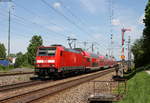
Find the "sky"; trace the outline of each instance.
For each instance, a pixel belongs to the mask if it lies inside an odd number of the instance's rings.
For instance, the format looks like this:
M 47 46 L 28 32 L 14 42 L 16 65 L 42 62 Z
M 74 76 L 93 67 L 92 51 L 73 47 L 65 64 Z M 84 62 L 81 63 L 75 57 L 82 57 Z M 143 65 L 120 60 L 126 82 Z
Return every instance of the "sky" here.
M 113 54 L 118 61 L 121 54 L 121 29 L 124 28 L 130 29 L 132 30 L 125 33 L 125 47 L 126 49 L 127 45 L 128 36 L 132 37 L 131 38 L 131 43 L 133 44 L 135 40 L 140 38 L 142 36 L 142 32 L 144 28 L 143 17 L 144 19 L 144 11 L 146 4 L 149 0 L 12 0 L 12 3 L 4 2 L 0 2 L 0 43 L 4 43 L 7 49 L 8 35 L 8 12 L 10 7 L 11 15 L 11 48 L 10 52 L 13 53 L 23 52 L 24 54 L 27 50 L 27 48 L 33 35 L 41 35 L 43 39 L 45 47 L 53 44 L 61 44 L 68 47 L 67 41 L 67 37 L 69 36 L 77 39 L 77 46 L 84 48 L 83 42 L 88 42 L 86 48 L 90 51 L 91 44 L 94 43 L 94 51 L 95 53 L 99 52 L 102 55 L 110 54 L 110 50 L 113 50 Z M 110 35 L 113 34 L 113 46 L 111 43 Z M 125 49 L 125 54 L 127 57 L 127 50 Z M 1 0 L 4 1 L 9 1 L 7 0 Z M 111 15 L 111 20 L 110 18 Z

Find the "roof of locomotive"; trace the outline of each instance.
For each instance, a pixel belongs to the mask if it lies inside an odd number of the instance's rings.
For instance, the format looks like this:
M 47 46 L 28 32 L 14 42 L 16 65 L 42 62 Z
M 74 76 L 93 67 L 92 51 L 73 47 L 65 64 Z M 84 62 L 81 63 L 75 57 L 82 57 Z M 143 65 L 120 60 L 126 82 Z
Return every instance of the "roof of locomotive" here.
M 58 44 L 52 44 L 54 45 L 46 46 L 41 46 L 37 48 L 44 48 L 57 47 L 61 47 L 66 48 L 62 45 Z

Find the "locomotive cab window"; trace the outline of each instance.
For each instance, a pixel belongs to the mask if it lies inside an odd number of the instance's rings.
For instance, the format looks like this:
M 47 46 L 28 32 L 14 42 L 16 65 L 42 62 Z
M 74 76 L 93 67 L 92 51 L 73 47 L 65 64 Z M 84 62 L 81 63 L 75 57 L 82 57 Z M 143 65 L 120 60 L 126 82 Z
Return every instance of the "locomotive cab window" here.
M 56 52 L 56 48 L 39 48 L 38 52 L 38 56 L 55 56 Z

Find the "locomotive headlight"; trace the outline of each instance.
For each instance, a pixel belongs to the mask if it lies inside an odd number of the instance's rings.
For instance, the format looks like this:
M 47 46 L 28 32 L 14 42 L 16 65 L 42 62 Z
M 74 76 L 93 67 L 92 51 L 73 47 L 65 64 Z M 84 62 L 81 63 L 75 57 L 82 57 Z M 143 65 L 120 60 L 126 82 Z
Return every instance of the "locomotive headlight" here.
M 43 63 L 45 61 L 41 60 L 37 60 L 37 63 Z
M 48 60 L 48 63 L 55 63 L 55 60 Z
M 53 67 L 55 67 L 54 63 L 52 66 Z

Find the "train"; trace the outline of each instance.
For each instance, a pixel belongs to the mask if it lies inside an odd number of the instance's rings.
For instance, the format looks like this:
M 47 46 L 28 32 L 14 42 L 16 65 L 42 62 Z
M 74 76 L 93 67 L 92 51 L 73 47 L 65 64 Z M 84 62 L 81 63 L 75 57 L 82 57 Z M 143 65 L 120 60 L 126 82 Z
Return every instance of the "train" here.
M 50 77 L 59 76 L 65 75 L 69 73 L 75 73 L 92 71 L 96 71 L 101 69 L 104 68 L 114 67 L 117 63 L 113 58 L 107 58 L 104 56 L 100 56 L 96 54 L 88 52 L 80 48 L 75 48 L 73 49 L 67 48 L 61 45 L 53 45 L 49 46 L 41 46 L 37 48 L 36 58 L 35 69 L 35 75 L 38 75 L 38 77 L 46 77 L 46 76 Z

